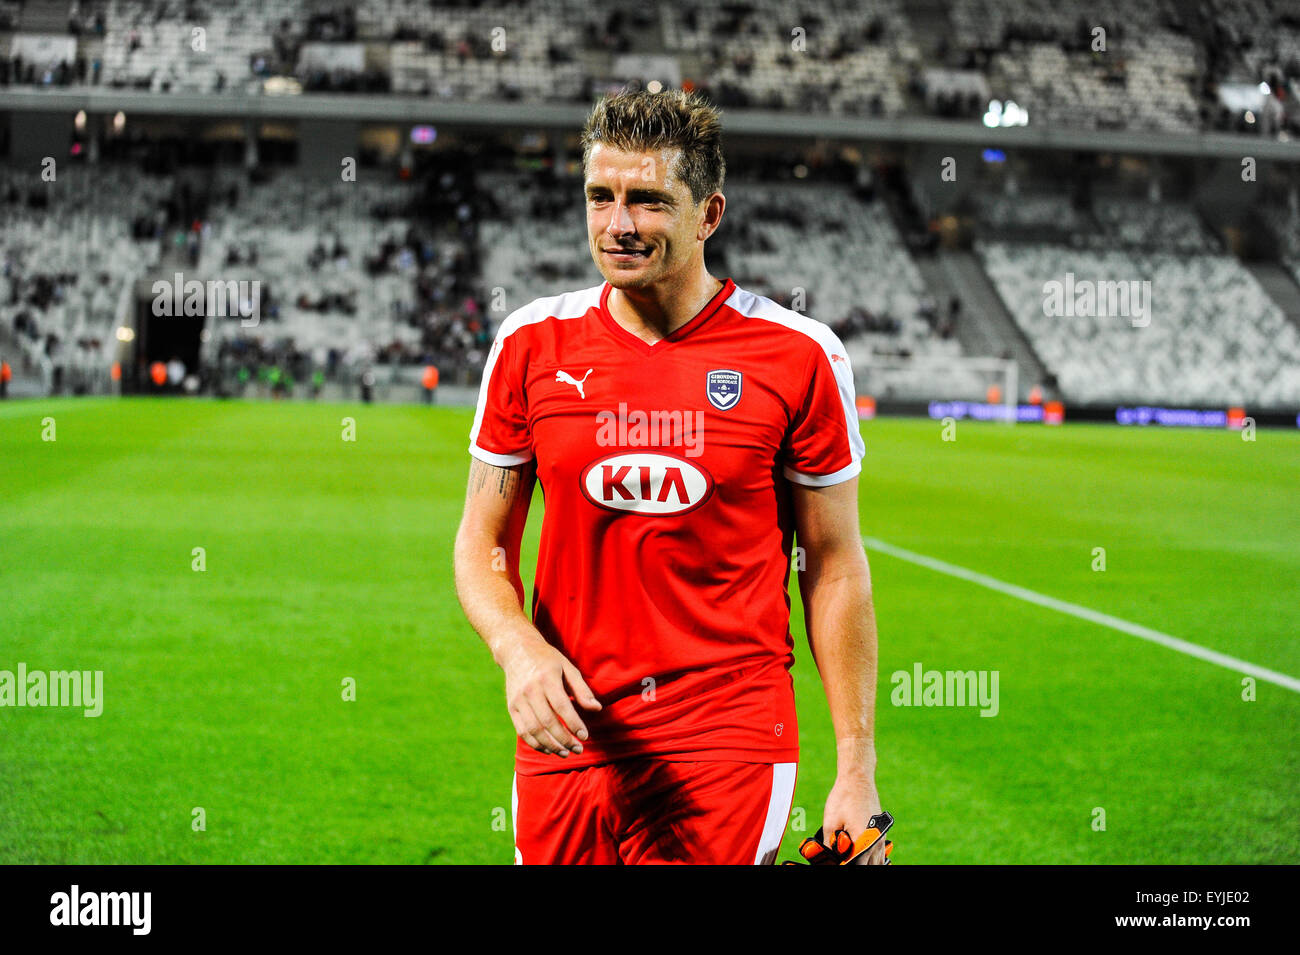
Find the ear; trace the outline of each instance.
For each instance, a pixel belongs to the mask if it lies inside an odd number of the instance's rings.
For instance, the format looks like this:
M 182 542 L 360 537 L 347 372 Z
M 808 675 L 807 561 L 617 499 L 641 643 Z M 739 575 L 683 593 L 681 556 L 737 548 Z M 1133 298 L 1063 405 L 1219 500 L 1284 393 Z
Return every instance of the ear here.
M 726 200 L 722 193 L 716 191 L 704 200 L 705 205 L 703 218 L 697 233 L 697 238 L 702 241 L 710 237 L 718 228 L 725 208 Z

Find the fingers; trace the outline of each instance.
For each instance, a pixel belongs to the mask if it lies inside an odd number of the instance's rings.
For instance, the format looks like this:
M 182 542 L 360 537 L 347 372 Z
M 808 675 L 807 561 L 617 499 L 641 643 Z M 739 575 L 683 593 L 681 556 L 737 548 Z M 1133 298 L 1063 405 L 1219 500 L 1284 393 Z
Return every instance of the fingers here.
M 579 716 L 561 685 L 548 688 L 546 696 L 552 710 L 569 730 L 580 740 L 586 740 L 588 736 L 587 728 Z M 580 742 L 575 741 L 573 748 L 576 753 L 581 753 L 582 747 Z
M 541 751 L 564 758 L 570 756 L 570 749 L 567 745 L 560 742 L 556 734 L 549 727 L 541 727 L 536 733 L 540 746 Z
M 836 823 L 824 822 L 822 831 L 831 835 L 823 835 L 823 842 L 843 859 L 851 853 L 854 840 L 853 831 L 848 822 L 841 821 Z M 857 865 L 884 865 L 886 861 L 885 850 L 886 840 L 882 834 L 870 849 L 858 855 L 850 864 Z M 857 830 L 860 838 L 863 830 Z
M 543 753 L 567 757 L 569 751 L 557 741 L 539 722 L 529 707 L 527 713 L 515 719 L 515 726 L 517 734 L 529 747 Z
M 578 705 L 587 710 L 600 710 L 601 705 L 575 666 L 552 648 L 546 647 L 540 658 L 513 660 L 507 665 L 507 684 L 508 708 L 518 736 L 531 748 L 541 752 L 566 757 L 583 753 L 583 742 L 589 738 L 589 731 L 569 695 L 566 684 L 571 688 Z
M 885 861 L 885 841 L 882 837 L 871 849 L 860 857 L 857 864 L 864 865 L 883 865 Z
M 562 754 L 567 755 L 567 751 L 547 732 L 528 701 L 523 700 L 508 709 L 517 734 L 524 743 L 537 751 L 549 754 Z
M 581 742 L 570 732 L 557 709 L 567 709 L 577 724 L 581 724 L 559 685 L 546 689 L 539 687 L 529 691 L 512 711 L 517 732 L 527 745 L 542 752 L 567 758 L 570 753 L 579 754 L 583 751 Z M 585 735 L 587 730 L 582 726 L 581 731 Z
M 595 711 L 600 710 L 602 706 L 592 692 L 578 670 L 573 664 L 566 662 L 563 668 L 564 677 L 568 685 L 579 705 L 586 709 Z
M 886 861 L 886 856 L 885 852 L 886 844 L 886 840 L 883 833 L 871 848 L 860 856 L 856 863 L 860 865 L 885 865 Z
M 564 727 L 552 709 L 548 700 L 542 691 L 538 690 L 526 698 L 531 711 L 529 728 L 540 744 L 541 751 L 564 757 L 568 756 L 570 751 L 577 743 Z

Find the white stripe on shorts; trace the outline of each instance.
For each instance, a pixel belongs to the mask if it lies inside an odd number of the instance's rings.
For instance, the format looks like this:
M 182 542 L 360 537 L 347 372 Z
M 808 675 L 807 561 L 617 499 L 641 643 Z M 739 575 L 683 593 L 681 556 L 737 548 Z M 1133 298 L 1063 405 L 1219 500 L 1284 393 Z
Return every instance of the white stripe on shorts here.
M 754 862 L 755 865 L 769 865 L 774 863 L 779 845 L 784 834 L 791 808 L 795 783 L 797 764 L 793 762 L 772 764 L 772 786 L 767 815 Z
M 514 865 L 522 865 L 522 857 L 517 845 L 517 812 L 518 806 L 517 783 L 517 774 L 512 774 L 511 810 L 512 828 L 512 834 L 515 840 L 515 844 Z

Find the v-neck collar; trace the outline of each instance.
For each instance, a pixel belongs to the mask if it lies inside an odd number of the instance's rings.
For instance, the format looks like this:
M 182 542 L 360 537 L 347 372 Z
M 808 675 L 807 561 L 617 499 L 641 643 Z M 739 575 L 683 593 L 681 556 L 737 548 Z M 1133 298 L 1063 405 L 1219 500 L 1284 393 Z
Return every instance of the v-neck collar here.
M 600 297 L 598 311 L 601 320 L 615 337 L 645 356 L 651 356 L 661 353 L 668 346 L 684 338 L 707 321 L 710 317 L 716 313 L 736 289 L 733 279 L 727 278 L 720 289 L 694 317 L 664 338 L 653 344 L 644 341 L 620 325 L 611 315 L 607 302 L 613 287 L 606 281 Z

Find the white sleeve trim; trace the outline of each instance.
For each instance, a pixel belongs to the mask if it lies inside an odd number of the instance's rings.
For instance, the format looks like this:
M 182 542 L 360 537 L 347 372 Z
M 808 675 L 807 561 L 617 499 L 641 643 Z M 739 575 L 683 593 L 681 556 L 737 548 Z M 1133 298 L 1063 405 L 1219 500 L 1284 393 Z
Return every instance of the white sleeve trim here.
M 469 451 L 472 456 L 488 464 L 499 467 L 509 467 L 525 463 L 533 459 L 533 455 L 506 455 L 494 453 L 481 448 L 475 443 L 470 443 Z
M 598 303 L 604 286 L 603 281 L 600 285 L 584 290 L 536 299 L 507 316 L 498 329 L 483 370 L 473 423 L 470 431 L 471 454 L 481 428 L 486 408 L 489 386 L 499 356 L 503 351 L 506 340 L 521 328 L 553 318 L 568 319 L 581 317 Z M 523 458 L 512 463 L 520 463 L 531 458 Z
M 726 304 L 743 315 L 776 323 L 802 333 L 819 345 L 830 367 L 838 389 L 844 415 L 850 458 L 859 463 L 865 454 L 865 442 L 861 435 L 855 396 L 854 381 L 850 358 L 838 336 L 825 324 L 779 305 L 765 297 L 737 288 Z M 812 486 L 825 486 L 855 476 L 846 469 L 836 474 L 845 476 L 835 481 L 836 475 L 825 476 L 803 475 L 791 477 L 798 472 L 786 471 L 787 478 Z
M 811 487 L 826 487 L 845 482 L 859 475 L 861 471 L 861 463 L 858 459 L 836 472 L 825 475 L 811 475 L 798 472 L 788 467 L 784 467 L 784 476 L 792 482 Z

